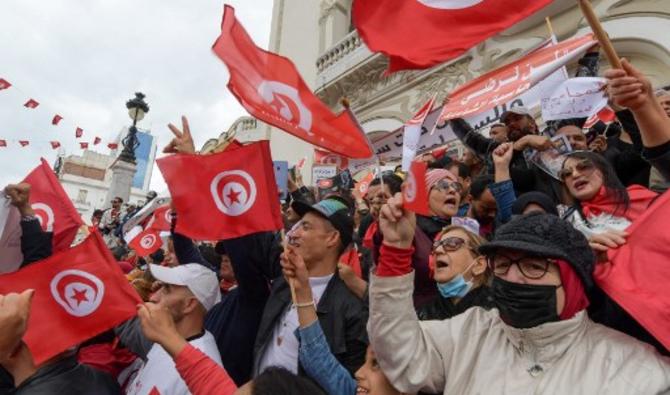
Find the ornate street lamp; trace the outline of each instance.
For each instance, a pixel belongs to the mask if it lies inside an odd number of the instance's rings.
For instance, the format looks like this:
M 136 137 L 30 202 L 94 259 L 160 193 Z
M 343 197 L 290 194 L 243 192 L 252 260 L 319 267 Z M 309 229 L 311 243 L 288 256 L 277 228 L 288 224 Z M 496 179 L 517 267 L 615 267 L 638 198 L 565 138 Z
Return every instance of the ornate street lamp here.
M 134 98 L 126 102 L 126 106 L 130 117 L 133 121 L 132 125 L 129 129 L 128 135 L 122 140 L 123 150 L 119 156 L 119 160 L 134 164 L 136 163 L 135 150 L 139 145 L 139 141 L 136 135 L 137 131 L 136 125 L 138 121 L 142 120 L 145 114 L 149 112 L 149 105 L 144 101 L 145 95 L 140 92 L 136 92 Z

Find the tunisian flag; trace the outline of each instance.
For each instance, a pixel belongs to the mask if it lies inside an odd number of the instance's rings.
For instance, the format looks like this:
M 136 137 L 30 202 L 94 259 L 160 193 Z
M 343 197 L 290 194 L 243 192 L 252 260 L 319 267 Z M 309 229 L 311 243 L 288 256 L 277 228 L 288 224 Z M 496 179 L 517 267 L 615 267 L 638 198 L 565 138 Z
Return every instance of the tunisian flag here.
M 179 214 L 176 226 L 176 232 L 197 240 L 218 240 L 238 237 L 257 232 L 279 230 L 283 225 L 280 213 L 279 198 L 268 141 L 260 141 L 229 151 L 208 155 L 193 155 L 175 154 L 157 160 L 157 164 L 168 186 L 174 207 Z
M 477 44 L 508 28 L 550 4 L 553 0 L 359 0 L 353 2 L 353 22 L 361 37 L 370 50 L 383 53 L 389 57 L 389 73 L 405 69 L 424 69 L 457 57 Z
M 369 158 L 373 154 L 365 135 L 351 115 L 346 110 L 337 116 L 315 96 L 303 80 L 292 62 L 285 57 L 263 50 L 255 45 L 241 24 L 236 20 L 233 7 L 225 5 L 221 34 L 212 47 L 213 51 L 227 65 L 230 75 L 228 88 L 251 115 L 312 144 L 351 158 Z
M 425 177 L 427 166 L 425 162 L 416 162 L 412 162 L 408 173 L 407 174 L 407 178 L 403 184 L 402 190 L 403 196 L 403 205 L 405 209 L 409 210 L 421 215 L 429 216 L 428 193 L 426 186 Z
M 83 225 L 81 218 L 47 162 L 42 157 L 40 165 L 36 168 L 22 181 L 31 185 L 30 198 L 30 203 L 44 231 L 53 233 L 53 247 L 54 251 L 66 250 L 70 247 L 79 227 Z
M 0 275 L 0 294 L 6 294 L 10 292 L 21 292 L 26 289 L 35 289 L 27 331 L 23 339 L 32 353 L 37 365 L 65 350 L 115 326 L 136 315 L 136 305 L 142 301 L 135 291 L 129 284 L 98 232 L 94 231 L 83 243 L 71 249 L 57 253 L 46 259 L 30 265 L 16 272 Z
M 156 209 L 147 223 L 146 229 L 153 229 L 159 231 L 171 231 L 172 215 L 172 211 L 169 205 L 165 205 Z
M 624 245 L 616 249 L 610 249 L 608 253 L 609 262 L 597 264 L 594 273 L 595 280 L 599 287 L 621 306 L 670 351 L 670 294 L 667 289 L 670 282 L 670 266 L 667 261 L 670 256 L 670 234 L 667 230 L 667 225 L 670 220 L 670 193 L 666 192 L 662 195 L 639 217 L 625 230 L 630 234 Z
M 141 257 L 147 256 L 155 252 L 162 247 L 162 240 L 159 233 L 155 230 L 151 229 L 146 229 L 140 233 L 128 243 L 129 247 L 136 251 L 137 255 Z

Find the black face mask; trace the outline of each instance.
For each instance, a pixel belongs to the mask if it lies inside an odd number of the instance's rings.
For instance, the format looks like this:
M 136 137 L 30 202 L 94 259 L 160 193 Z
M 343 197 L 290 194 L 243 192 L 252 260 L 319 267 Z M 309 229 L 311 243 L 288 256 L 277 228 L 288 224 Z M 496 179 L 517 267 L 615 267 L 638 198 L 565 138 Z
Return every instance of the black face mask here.
M 557 313 L 556 294 L 557 286 L 545 285 L 535 285 L 514 283 L 506 281 L 494 276 L 492 283 L 492 290 L 494 302 L 499 311 L 501 319 L 507 324 L 513 327 L 522 329 L 531 328 L 549 322 L 559 321 L 559 317 Z

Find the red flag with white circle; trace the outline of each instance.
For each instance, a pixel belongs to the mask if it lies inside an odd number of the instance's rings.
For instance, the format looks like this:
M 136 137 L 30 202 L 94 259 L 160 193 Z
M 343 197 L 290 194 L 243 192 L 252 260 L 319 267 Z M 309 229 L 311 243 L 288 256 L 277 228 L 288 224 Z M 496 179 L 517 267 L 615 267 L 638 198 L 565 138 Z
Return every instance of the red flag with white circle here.
M 136 314 L 136 305 L 142 301 L 129 283 L 96 230 L 85 241 L 69 250 L 59 252 L 44 260 L 32 264 L 13 273 L 0 275 L 0 293 L 21 292 L 26 289 L 35 289 L 27 331 L 23 338 L 37 365 L 67 349 L 118 325 Z
M 193 155 L 175 154 L 157 160 L 158 166 L 168 186 L 174 207 L 179 216 L 176 226 L 176 232 L 197 240 L 217 240 L 243 236 L 251 233 L 281 229 L 283 225 L 280 213 L 279 198 L 269 146 L 269 142 L 265 140 L 243 146 L 237 149 L 209 155 Z
M 257 47 L 235 16 L 233 8 L 226 4 L 221 29 L 221 34 L 213 45 L 212 50 L 227 66 L 230 76 L 228 88 L 251 115 L 314 145 L 351 158 L 370 158 L 373 154 L 365 135 L 349 112 L 345 111 L 336 115 L 316 96 L 304 81 L 293 63 L 287 58 Z
M 143 257 L 147 256 L 155 252 L 162 247 L 162 241 L 159 232 L 152 229 L 147 229 L 140 233 L 128 243 L 129 247 L 136 251 L 138 256 Z
M 79 228 L 83 223 L 81 217 L 75 208 L 46 160 L 41 159 L 41 164 L 36 168 L 22 181 L 31 185 L 30 196 L 30 203 L 44 231 L 53 233 L 53 245 L 54 251 L 61 251 L 69 248 Z
M 420 162 L 416 161 L 412 162 L 406 179 L 402 186 L 403 200 L 403 207 L 407 210 L 409 210 L 421 215 L 429 216 L 428 193 L 426 189 L 425 177 L 427 166 L 425 162 Z

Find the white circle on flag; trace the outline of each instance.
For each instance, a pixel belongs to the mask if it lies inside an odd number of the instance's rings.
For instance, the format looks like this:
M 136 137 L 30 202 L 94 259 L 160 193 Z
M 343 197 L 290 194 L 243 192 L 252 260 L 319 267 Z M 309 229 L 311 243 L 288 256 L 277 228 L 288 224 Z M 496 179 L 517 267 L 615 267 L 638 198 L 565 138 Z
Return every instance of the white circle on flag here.
M 257 91 L 266 103 L 275 109 L 281 117 L 290 122 L 296 124 L 310 136 L 314 136 L 311 131 L 312 121 L 312 114 L 299 97 L 299 93 L 296 88 L 278 81 L 267 81 L 263 80 L 257 88 Z
M 426 6 L 431 8 L 444 9 L 462 9 L 471 7 L 477 5 L 485 0 L 416 0 Z
M 157 240 L 156 236 L 153 234 L 145 234 L 140 240 L 140 246 L 144 249 L 149 249 L 153 247 Z
M 50 289 L 53 297 L 59 305 L 63 307 L 65 311 L 71 315 L 78 317 L 83 317 L 91 314 L 97 310 L 101 303 L 104 295 L 105 289 L 103 282 L 97 277 L 85 271 L 74 269 L 69 269 L 60 272 L 51 280 Z
M 403 190 L 403 195 L 405 202 L 411 203 L 416 199 L 417 189 L 416 181 L 414 176 L 412 172 L 410 171 L 405 182 L 405 186 Z
M 169 209 L 164 212 L 164 220 L 169 224 L 173 223 L 172 222 L 172 211 L 173 210 Z
M 218 209 L 227 216 L 238 216 L 249 210 L 255 202 L 257 190 L 254 180 L 247 172 L 240 170 L 232 170 L 219 173 L 212 181 L 210 185 L 210 190 L 215 203 Z
M 31 205 L 32 209 L 35 211 L 35 215 L 40 223 L 43 230 L 47 232 L 52 232 L 54 223 L 54 213 L 52 209 L 45 203 L 38 202 Z

